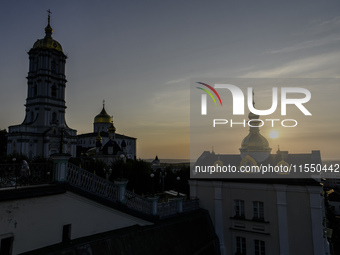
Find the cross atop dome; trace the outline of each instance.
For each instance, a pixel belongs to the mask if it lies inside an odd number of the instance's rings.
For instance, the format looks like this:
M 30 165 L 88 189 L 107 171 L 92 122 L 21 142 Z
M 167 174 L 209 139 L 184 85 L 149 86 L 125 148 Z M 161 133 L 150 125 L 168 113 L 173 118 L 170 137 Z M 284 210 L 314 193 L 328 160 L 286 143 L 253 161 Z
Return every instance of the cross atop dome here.
M 262 121 L 258 120 L 260 116 L 251 112 L 248 114 L 249 122 L 251 121 L 251 125 L 249 130 L 249 134 L 242 140 L 240 151 L 241 153 L 241 157 L 244 158 L 248 155 L 249 155 L 253 158 L 258 162 L 261 162 L 270 156 L 271 149 L 269 146 L 268 140 L 263 136 L 261 135 L 259 131 L 259 127 L 261 122 Z M 254 94 L 254 90 L 253 93 L 253 106 L 255 106 Z
M 53 30 L 50 25 L 50 15 L 52 12 L 51 13 L 50 9 L 47 10 L 48 14 L 48 24 L 45 29 L 46 37 L 51 37 L 51 36 L 53 32 Z

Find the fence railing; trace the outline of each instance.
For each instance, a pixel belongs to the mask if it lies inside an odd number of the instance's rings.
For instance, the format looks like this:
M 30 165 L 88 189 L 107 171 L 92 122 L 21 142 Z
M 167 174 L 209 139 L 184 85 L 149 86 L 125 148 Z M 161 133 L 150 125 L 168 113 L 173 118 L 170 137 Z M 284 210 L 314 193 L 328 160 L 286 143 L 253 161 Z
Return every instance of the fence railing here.
M 189 200 L 184 200 L 183 203 L 183 212 L 188 212 L 193 211 L 199 209 L 199 200 L 198 198 L 194 198 Z
M 170 200 L 171 201 L 160 203 L 157 206 L 158 215 L 159 213 L 160 217 L 167 217 L 176 214 L 178 210 L 177 206 L 177 202 L 173 200 L 172 201 Z
M 53 182 L 53 163 L 33 163 L 24 166 L 21 164 L 0 164 L 0 188 L 9 187 L 14 187 L 31 185 L 46 184 Z
M 118 201 L 118 187 L 113 183 L 107 180 L 85 170 L 70 163 L 68 163 L 67 181 L 72 185 L 102 197 L 109 199 L 113 201 Z
M 122 202 L 127 208 L 149 215 L 158 215 L 161 219 L 179 213 L 193 211 L 198 209 L 198 199 L 192 199 L 188 200 L 182 199 L 176 199 L 161 203 L 157 203 L 158 199 L 151 199 L 134 193 L 126 189 L 126 186 L 123 187 L 109 181 L 79 167 L 70 163 L 67 163 L 67 168 L 66 181 L 71 185 L 79 188 L 85 191 L 114 202 Z M 53 163 L 32 163 L 26 168 L 19 164 L 0 164 L 0 188 L 53 183 L 54 179 L 54 167 Z
M 115 184 L 70 163 L 68 163 L 67 180 L 71 185 L 78 187 L 86 191 L 115 202 L 122 202 L 120 199 L 120 192 L 124 192 L 123 201 L 127 208 L 149 215 L 154 214 L 153 207 L 154 201 L 125 189 L 121 189 Z M 199 199 L 193 199 L 187 200 L 169 200 L 168 202 L 158 203 L 156 200 L 157 215 L 161 218 L 169 217 L 169 216 L 177 214 L 179 211 L 179 207 L 178 202 L 182 203 L 181 212 L 190 212 L 199 209 Z
M 152 214 L 152 202 L 146 198 L 137 194 L 134 193 L 128 190 L 126 190 L 125 195 L 126 206 L 131 209 L 132 209 L 148 214 Z

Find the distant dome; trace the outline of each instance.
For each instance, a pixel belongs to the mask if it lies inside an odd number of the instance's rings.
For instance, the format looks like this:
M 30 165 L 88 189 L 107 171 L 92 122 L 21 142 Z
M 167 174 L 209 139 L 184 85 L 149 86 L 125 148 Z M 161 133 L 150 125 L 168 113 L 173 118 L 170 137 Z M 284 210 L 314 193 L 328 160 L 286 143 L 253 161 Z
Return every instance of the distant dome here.
M 116 128 L 114 126 L 112 122 L 109 128 L 108 127 L 108 132 L 111 133 L 115 133 L 116 132 Z
M 269 143 L 265 137 L 260 134 L 261 133 L 254 131 L 256 132 L 251 132 L 242 140 L 240 151 L 269 151 L 272 149 L 269 147 Z
M 104 106 L 103 107 L 103 108 L 101 112 L 94 118 L 94 123 L 113 123 L 113 118 L 107 114 L 107 113 Z
M 252 158 L 257 162 L 261 162 L 268 158 L 272 149 L 269 147 L 269 143 L 265 137 L 260 134 L 259 130 L 260 120 L 258 120 L 259 116 L 255 114 L 251 113 L 248 116 L 251 121 L 252 121 L 250 126 L 249 133 L 242 141 L 240 150 L 241 154 L 241 158 L 244 159 L 248 155 Z

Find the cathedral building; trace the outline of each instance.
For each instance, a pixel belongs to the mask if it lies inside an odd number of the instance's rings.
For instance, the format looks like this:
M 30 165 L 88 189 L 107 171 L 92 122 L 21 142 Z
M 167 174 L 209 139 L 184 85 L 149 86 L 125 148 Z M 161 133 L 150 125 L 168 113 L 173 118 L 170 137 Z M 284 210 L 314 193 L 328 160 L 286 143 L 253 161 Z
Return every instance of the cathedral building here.
M 7 150 L 7 154 L 16 153 L 22 154 L 31 158 L 38 156 L 48 157 L 52 154 L 57 153 L 68 153 L 76 157 L 76 133 L 77 131 L 68 127 L 65 121 L 65 111 L 66 107 L 65 98 L 66 79 L 65 72 L 65 65 L 67 57 L 63 52 L 61 44 L 52 38 L 53 31 L 50 22 L 50 11 L 48 17 L 48 24 L 45 29 L 45 37 L 36 41 L 28 53 L 29 57 L 29 70 L 27 78 L 27 84 L 26 115 L 22 124 L 10 126 L 8 134 Z
M 105 102 L 103 102 L 103 107 L 100 113 L 95 116 L 93 126 L 93 132 L 89 133 L 81 134 L 77 136 L 77 155 L 80 156 L 84 155 L 94 157 L 103 160 L 107 162 L 112 162 L 116 158 L 125 156 L 123 157 L 130 159 L 136 159 L 136 138 L 123 135 L 116 133 L 116 129 L 113 122 L 113 117 L 109 115 L 106 111 L 105 106 Z

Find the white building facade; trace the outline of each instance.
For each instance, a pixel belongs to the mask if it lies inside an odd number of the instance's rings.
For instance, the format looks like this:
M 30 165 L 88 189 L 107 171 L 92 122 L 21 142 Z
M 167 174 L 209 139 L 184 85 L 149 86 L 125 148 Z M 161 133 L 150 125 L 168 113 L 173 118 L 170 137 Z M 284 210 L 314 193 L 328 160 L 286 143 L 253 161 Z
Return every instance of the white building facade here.
M 6 201 L 1 202 L 0 223 L 0 238 L 3 243 L 9 242 L 12 247 L 12 254 L 17 254 L 59 243 L 65 240 L 71 240 L 82 237 L 135 225 L 143 226 L 153 224 L 146 221 L 101 204 L 71 192 L 64 192 L 59 194 L 45 195 Z
M 208 210 L 220 241 L 221 255 L 243 255 L 247 254 L 262 255 L 274 254 L 287 255 L 298 255 L 302 254 L 315 255 L 325 255 L 330 254 L 327 233 L 324 201 L 321 184 L 313 179 L 283 178 L 278 175 L 273 178 L 256 178 L 253 173 L 248 173 L 246 178 L 232 179 L 226 175 L 219 179 L 193 179 L 189 180 L 190 188 L 190 196 L 199 198 L 201 207 Z M 220 166 L 257 166 L 261 164 L 275 166 L 295 164 L 321 164 L 320 151 L 312 151 L 312 153 L 298 154 L 290 154 L 286 151 L 278 150 L 276 154 L 270 154 L 271 149 L 266 138 L 260 134 L 256 120 L 259 116 L 249 113 L 249 119 L 253 119 L 254 126 L 250 128 L 249 133 L 242 141 L 239 155 L 216 154 L 205 150 L 197 160 L 196 165 Z
M 322 196 L 320 195 L 321 187 L 312 182 L 303 184 L 264 182 L 244 180 L 235 181 L 211 180 L 190 180 L 190 195 L 199 198 L 201 207 L 209 211 L 217 234 L 220 241 L 221 254 L 233 255 L 238 254 L 286 254 L 309 254 L 313 255 L 330 254 L 324 224 L 325 215 Z

